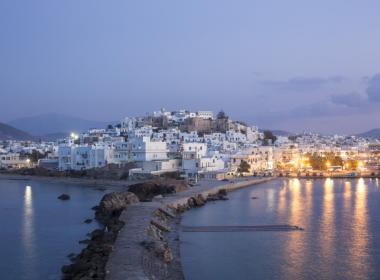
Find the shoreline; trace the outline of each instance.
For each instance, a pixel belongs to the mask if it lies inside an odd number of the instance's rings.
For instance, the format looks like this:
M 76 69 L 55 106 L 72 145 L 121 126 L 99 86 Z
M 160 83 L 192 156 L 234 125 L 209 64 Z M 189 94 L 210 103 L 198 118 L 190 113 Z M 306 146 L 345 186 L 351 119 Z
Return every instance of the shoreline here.
M 338 175 L 334 175 L 332 176 L 278 176 L 278 178 L 295 179 L 293 178 L 302 179 L 362 179 L 379 179 L 380 177 L 380 175 L 370 176 L 372 175 L 358 176 L 347 176 L 343 175 L 343 176 Z
M 212 196 L 218 195 L 222 191 L 228 193 L 243 188 L 267 182 L 276 179 L 276 177 L 254 178 L 250 177 L 230 182 L 213 181 L 214 185 L 207 185 L 207 181 L 203 182 L 206 186 L 195 186 L 186 191 L 160 198 L 156 198 L 151 202 L 143 202 L 129 206 L 121 215 L 120 218 L 125 224 L 119 233 L 115 243 L 114 248 L 109 257 L 106 267 L 106 280 L 137 279 L 184 279 L 180 255 L 180 242 L 179 238 L 181 215 L 183 212 L 195 207 L 203 206 L 208 200 Z
M 138 183 L 145 182 L 143 181 L 137 181 L 119 180 L 97 179 L 84 178 L 62 177 L 52 177 L 44 176 L 28 175 L 12 174 L 0 173 L 0 180 L 13 180 L 28 181 L 33 180 L 46 182 L 51 183 L 74 184 L 97 189 L 101 191 L 119 191 L 123 190 L 123 191 L 127 190 L 129 186 Z

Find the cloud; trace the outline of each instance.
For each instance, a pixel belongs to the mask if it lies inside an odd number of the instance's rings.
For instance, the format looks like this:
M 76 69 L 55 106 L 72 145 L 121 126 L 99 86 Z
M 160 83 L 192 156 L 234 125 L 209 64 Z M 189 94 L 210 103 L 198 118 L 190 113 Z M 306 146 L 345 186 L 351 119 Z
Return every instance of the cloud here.
M 279 80 L 266 80 L 261 82 L 261 85 L 277 87 L 277 88 L 285 90 L 312 90 L 320 88 L 326 85 L 341 83 L 346 79 L 342 76 L 333 76 L 328 78 L 314 77 L 298 77 L 292 78 L 288 80 L 283 81 Z
M 380 74 L 377 74 L 370 78 L 368 82 L 368 86 L 366 92 L 368 96 L 369 101 L 374 102 L 380 102 Z
M 365 96 L 356 92 L 351 92 L 353 93 L 344 94 L 340 94 L 332 95 L 330 99 L 332 103 L 336 104 L 337 105 L 343 105 L 349 107 L 359 107 L 365 105 L 368 101 L 368 100 L 367 96 Z

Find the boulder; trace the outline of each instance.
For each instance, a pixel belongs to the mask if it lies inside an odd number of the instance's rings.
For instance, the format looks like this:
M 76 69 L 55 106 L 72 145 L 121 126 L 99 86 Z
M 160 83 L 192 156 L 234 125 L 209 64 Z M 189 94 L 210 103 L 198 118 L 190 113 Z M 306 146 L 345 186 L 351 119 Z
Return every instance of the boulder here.
M 63 200 L 69 200 L 70 199 L 70 195 L 66 194 L 60 194 L 62 195 L 58 196 L 58 199 Z
M 224 200 L 228 200 L 227 196 L 226 198 L 227 192 L 225 189 L 223 189 L 219 190 L 216 194 L 209 194 L 207 198 L 207 201 L 211 201 Z
M 197 195 L 197 196 L 189 198 L 188 201 L 189 208 L 190 207 L 198 207 L 203 206 L 206 202 L 206 201 L 202 195 L 200 194 Z
M 92 222 L 92 219 L 86 219 L 84 222 L 84 223 L 89 224 Z
M 118 217 L 124 209 L 131 204 L 139 202 L 138 196 L 130 192 L 126 191 L 124 192 L 115 192 L 104 195 L 98 207 L 95 211 L 95 215 L 96 219 L 105 224 L 107 220 L 114 217 Z
M 164 196 L 165 195 L 180 192 L 185 190 L 188 188 L 188 184 L 183 181 L 166 179 L 164 180 L 158 180 L 141 183 L 135 184 L 130 186 L 128 190 L 133 193 L 136 194 L 140 201 L 152 201 L 153 198 L 160 195 Z

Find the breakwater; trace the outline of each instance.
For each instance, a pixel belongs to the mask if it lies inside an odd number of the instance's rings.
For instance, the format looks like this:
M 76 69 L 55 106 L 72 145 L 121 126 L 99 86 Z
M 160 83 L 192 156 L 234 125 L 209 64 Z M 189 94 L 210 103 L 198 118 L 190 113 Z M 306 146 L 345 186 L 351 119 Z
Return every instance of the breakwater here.
M 219 198 L 223 198 L 223 194 L 229 192 L 246 187 L 272 180 L 274 178 L 256 178 L 252 179 L 244 179 L 232 182 L 220 182 L 216 185 L 212 185 L 196 186 L 186 191 L 165 197 L 156 198 L 151 202 L 138 203 L 130 206 L 121 214 L 120 219 L 125 225 L 121 230 L 114 245 L 114 248 L 110 255 L 106 268 L 106 279 L 110 280 L 129 279 L 184 279 L 180 258 L 179 245 L 180 215 L 182 212 L 194 207 L 202 206 L 209 200 L 215 200 Z
M 286 225 L 260 225 L 238 226 L 183 226 L 182 229 L 183 232 L 241 232 L 262 231 L 297 231 L 302 230 L 304 229 L 298 226 L 290 225 L 284 224 Z

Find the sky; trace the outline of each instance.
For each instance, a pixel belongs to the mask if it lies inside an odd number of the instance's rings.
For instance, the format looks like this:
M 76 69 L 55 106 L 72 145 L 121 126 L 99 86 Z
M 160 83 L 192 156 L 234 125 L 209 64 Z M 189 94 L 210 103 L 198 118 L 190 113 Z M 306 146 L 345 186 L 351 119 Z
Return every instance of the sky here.
M 276 0 L 254 1 L 195 0 L 189 1 L 167 0 L 119 0 L 109 1 L 87 0 L 0 0 L 0 122 L 50 112 L 65 114 L 92 120 L 117 120 L 127 116 L 142 115 L 161 108 L 172 110 L 180 109 L 224 111 L 233 118 L 266 128 L 293 131 L 309 130 L 326 133 L 356 133 L 380 126 L 380 1 L 326 0 L 313 1 L 295 0 L 280 1 Z

